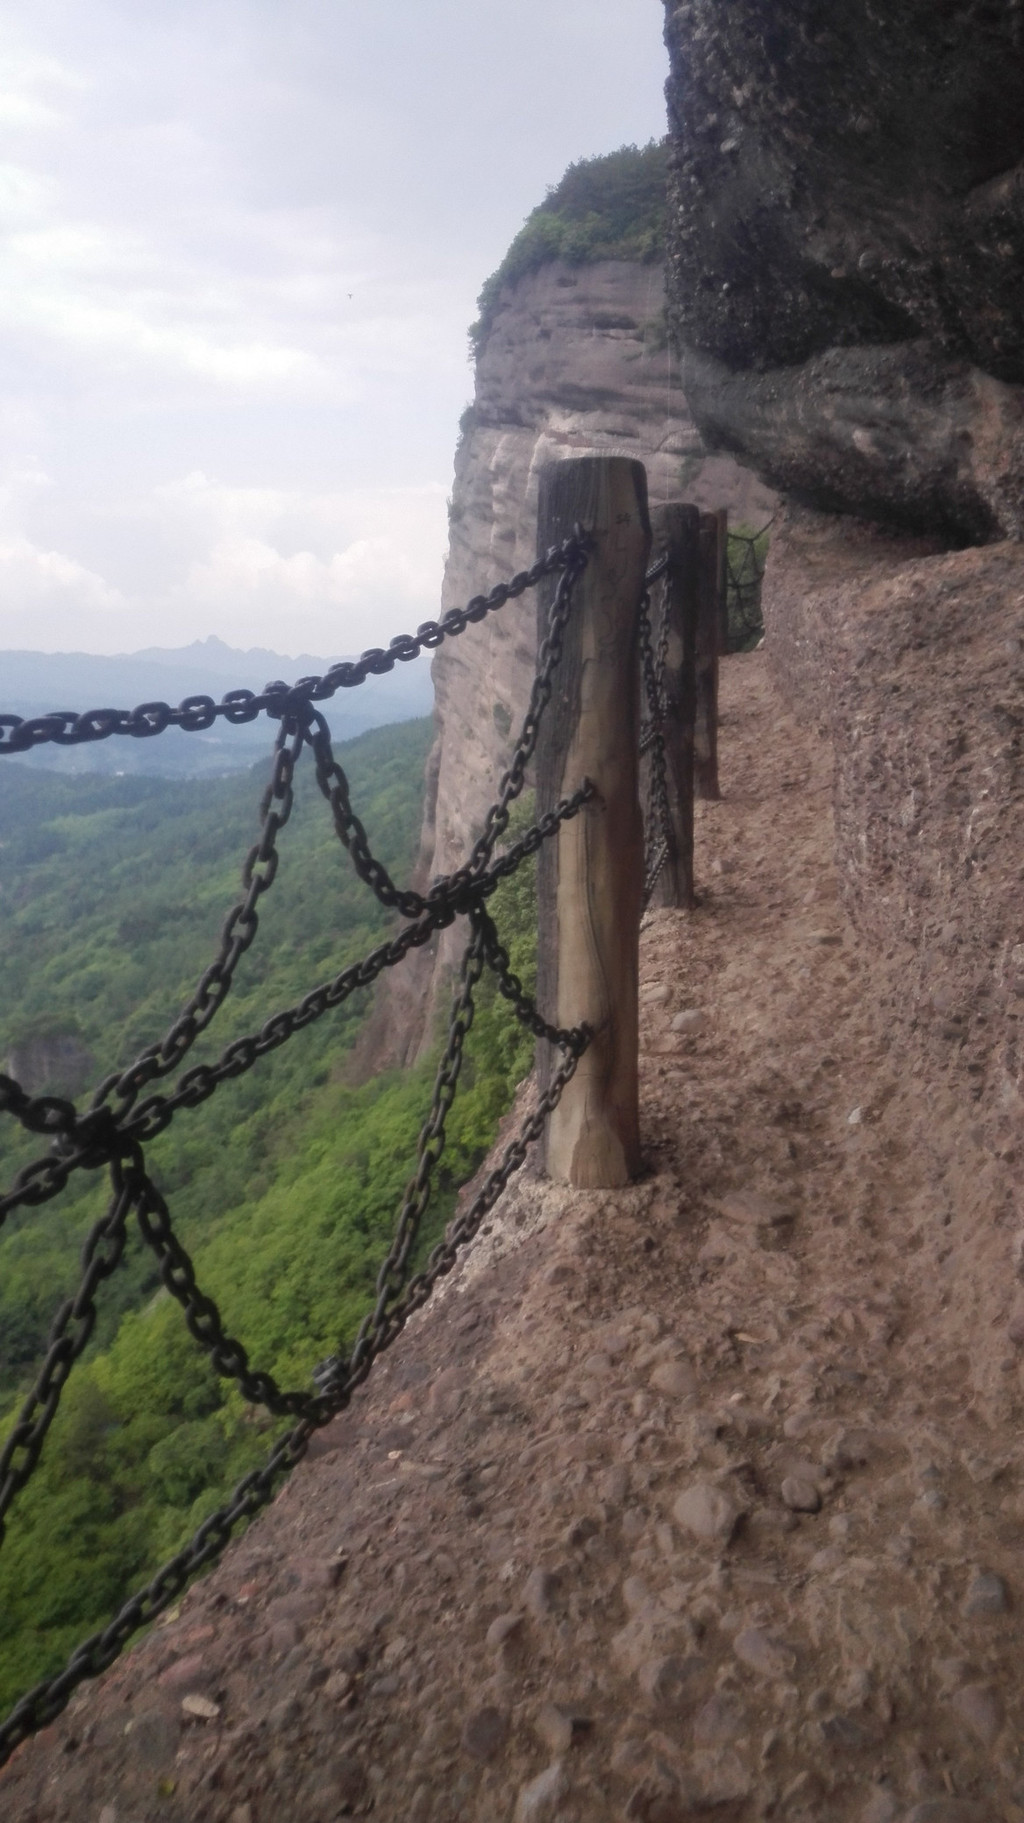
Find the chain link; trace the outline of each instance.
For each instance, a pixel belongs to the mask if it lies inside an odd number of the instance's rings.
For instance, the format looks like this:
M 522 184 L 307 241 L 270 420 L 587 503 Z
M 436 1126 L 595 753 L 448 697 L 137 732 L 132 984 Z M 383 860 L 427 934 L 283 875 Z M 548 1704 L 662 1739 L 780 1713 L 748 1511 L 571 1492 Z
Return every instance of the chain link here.
M 46 1357 L 36 1384 L 24 1404 L 0 1455 L 0 1544 L 5 1536 L 5 1515 L 15 1494 L 26 1483 L 35 1467 L 71 1368 L 89 1341 L 96 1321 L 95 1293 L 102 1281 L 114 1273 L 125 1247 L 127 1217 L 140 1192 L 141 1159 L 126 1178 L 119 1160 L 112 1165 L 113 1195 L 106 1215 L 92 1227 L 82 1254 L 83 1273 L 75 1297 L 60 1305 L 51 1327 Z
M 466 1212 L 451 1223 L 444 1240 L 433 1249 L 422 1272 L 411 1277 L 403 1296 L 390 1311 L 386 1327 L 368 1340 L 359 1364 L 345 1369 L 332 1361 L 328 1386 L 315 1417 L 304 1417 L 276 1443 L 264 1465 L 239 1481 L 229 1501 L 206 1519 L 186 1546 L 166 1563 L 147 1586 L 129 1599 L 109 1624 L 82 1642 L 59 1674 L 38 1683 L 17 1704 L 0 1727 L 0 1766 L 22 1741 L 58 1718 L 78 1684 L 109 1669 L 131 1637 L 154 1620 L 182 1594 L 196 1575 L 218 1559 L 241 1521 L 251 1519 L 272 1500 L 282 1479 L 303 1460 L 311 1435 L 346 1408 L 369 1372 L 374 1360 L 395 1341 L 412 1314 L 427 1302 L 437 1282 L 451 1271 L 526 1157 L 529 1146 L 537 1140 L 577 1067 L 578 1053 L 569 1049 L 545 1093 Z
M 332 751 L 328 731 L 322 717 L 316 716 L 317 728 L 311 739 L 315 754 L 317 779 L 321 792 L 330 804 L 336 832 L 349 854 L 358 875 L 369 886 L 383 906 L 396 908 L 406 917 L 418 917 L 434 904 L 457 901 L 461 889 L 482 876 L 496 843 L 507 827 L 511 804 L 521 793 L 527 768 L 535 749 L 542 714 L 551 696 L 553 675 L 562 653 L 565 626 L 576 581 L 586 563 L 586 543 L 581 529 L 577 526 L 574 543 L 561 547 L 566 557 L 550 613 L 547 632 L 538 652 L 537 668 L 525 717 L 509 765 L 500 781 L 497 797 L 487 814 L 483 832 L 475 844 L 467 864 L 436 884 L 426 897 L 396 888 L 386 869 L 372 856 L 364 827 L 351 806 L 347 780 Z
M 321 676 L 302 677 L 292 687 L 275 680 L 259 694 L 247 689 L 231 689 L 218 704 L 210 695 L 191 695 L 175 708 L 162 701 L 143 704 L 132 710 L 100 709 L 83 713 L 57 712 L 31 719 L 0 713 L 0 754 L 24 752 L 40 744 L 75 745 L 121 735 L 142 738 L 158 735 L 171 725 L 192 733 L 209 729 L 219 716 L 235 725 L 255 721 L 263 711 L 275 719 L 294 715 L 303 721 L 311 703 L 331 699 L 339 690 L 361 686 L 371 674 L 379 676 L 458 635 L 550 575 L 578 563 L 583 554 L 579 534 L 546 552 L 532 567 L 495 586 L 486 596 L 473 597 L 465 607 L 449 610 L 440 620 L 421 623 L 414 635 L 399 635 L 385 648 L 370 648 L 355 661 L 341 661 Z
M 21 1740 L 58 1716 L 77 1684 L 109 1667 L 134 1632 L 151 1622 L 226 1545 L 237 1525 L 268 1504 L 281 1478 L 301 1460 L 313 1432 L 337 1414 L 469 1242 L 542 1131 L 591 1036 L 586 1027 L 562 1030 L 546 1021 L 513 972 L 485 903 L 500 883 L 594 795 L 589 780 L 545 814 L 501 855 L 494 855 L 536 744 L 541 715 L 550 698 L 575 584 L 588 559 L 581 529 L 529 570 L 390 648 L 295 687 L 271 686 L 263 698 L 231 691 L 218 710 L 209 698 L 189 698 L 178 713 L 156 703 L 130 713 L 95 710 L 56 733 L 49 717 L 28 725 L 0 715 L 0 728 L 29 729 L 16 746 L 0 739 L 0 750 L 20 750 L 44 740 L 101 739 L 112 733 L 155 734 L 166 726 L 208 727 L 215 713 L 250 721 L 262 708 L 280 720 L 271 778 L 261 804 L 261 831 L 242 868 L 242 895 L 225 920 L 218 953 L 163 1039 L 101 1083 L 85 1113 L 61 1097 L 31 1097 L 13 1078 L 0 1074 L 0 1110 L 51 1143 L 50 1153 L 26 1166 L 0 1201 L 0 1226 L 11 1209 L 45 1204 L 81 1169 L 110 1169 L 110 1205 L 85 1242 L 78 1291 L 55 1313 L 43 1366 L 0 1455 L 0 1545 L 10 1504 L 35 1469 L 68 1376 L 95 1328 L 97 1291 L 122 1258 L 131 1213 L 159 1264 L 162 1283 L 182 1307 L 187 1327 L 220 1376 L 234 1380 L 247 1400 L 295 1421 L 260 1468 L 248 1474 L 194 1536 L 110 1622 L 76 1649 L 62 1671 L 30 1690 L 0 1727 L 0 1766 Z M 216 1091 L 446 927 L 464 915 L 471 927 L 434 1090 L 386 1259 L 377 1275 L 375 1300 L 348 1355 L 337 1354 L 313 1373 L 314 1391 L 281 1389 L 271 1375 L 251 1368 L 244 1346 L 225 1331 L 217 1306 L 199 1287 L 191 1258 L 174 1231 L 168 1206 L 146 1170 L 143 1149 L 181 1109 L 197 1107 Z M 442 641 L 555 571 L 560 573 L 526 716 L 510 762 L 467 863 L 420 895 L 398 889 L 372 851 L 331 748 L 330 733 L 314 702 Z M 278 873 L 277 837 L 292 813 L 295 767 L 306 744 L 313 750 L 317 779 L 356 871 L 382 902 L 410 920 L 396 936 L 271 1018 L 256 1033 L 232 1040 L 216 1062 L 188 1068 L 165 1094 L 141 1092 L 174 1072 L 225 1001 L 239 960 L 256 937 L 259 901 Z M 471 1205 L 414 1275 L 411 1270 L 474 1015 L 474 990 L 486 965 L 527 1028 L 562 1050 L 562 1062 L 546 1091 Z

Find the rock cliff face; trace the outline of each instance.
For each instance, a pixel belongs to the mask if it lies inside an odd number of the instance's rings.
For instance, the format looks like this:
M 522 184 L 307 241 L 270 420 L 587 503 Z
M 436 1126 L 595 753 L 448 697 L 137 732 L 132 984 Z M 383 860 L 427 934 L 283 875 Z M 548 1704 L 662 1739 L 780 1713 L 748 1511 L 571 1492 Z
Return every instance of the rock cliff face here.
M 840 10 L 815 0 L 671 0 L 667 7 L 672 138 L 668 313 L 694 418 L 709 445 L 736 452 L 789 497 L 769 555 L 764 597 L 769 662 L 791 703 L 832 738 L 837 856 L 845 905 L 876 955 L 874 982 L 900 1040 L 932 1078 L 946 1074 L 977 1103 L 977 1133 L 999 1158 L 1009 1156 L 1024 1113 L 1020 1023 L 1022 1008 L 1020 833 L 1024 786 L 1024 198 L 1024 15 L 1017 4 L 958 4 L 951 0 L 852 0 Z
M 959 0 L 852 0 L 841 9 L 810 0 L 668 0 L 666 35 L 673 67 L 668 93 L 674 152 L 669 264 L 670 322 L 681 347 L 687 397 L 708 444 L 745 455 L 762 475 L 811 504 L 884 518 L 961 542 L 1024 535 L 1024 109 L 1024 17 L 1014 0 L 968 5 Z
M 626 454 L 646 463 L 651 505 L 685 498 L 706 508 L 727 506 L 735 520 L 759 525 L 773 510 L 774 495 L 727 455 L 708 456 L 692 421 L 664 330 L 664 276 L 659 265 L 610 260 L 577 266 L 552 261 L 507 290 L 477 360 L 475 395 L 456 454 L 449 549 L 441 609 L 458 606 L 535 559 L 538 472 L 550 460 L 589 454 Z M 479 829 L 527 702 L 536 655 L 535 599 L 530 593 L 439 649 L 433 664 L 437 736 L 429 767 L 419 875 L 426 881 L 460 863 Z M 427 950 L 390 979 L 361 1066 L 413 1057 L 433 1030 L 437 991 L 447 972 Z M 455 960 L 457 933 L 441 939 L 441 963 Z
M 943 1081 L 975 1102 L 975 1135 L 997 1158 L 1012 1157 L 1024 1120 L 1024 944 L 1021 833 L 1024 823 L 1024 547 L 1013 542 L 943 554 L 925 539 L 900 539 L 871 525 L 791 507 L 776 530 L 763 598 L 770 662 L 788 697 L 830 737 L 834 752 L 834 809 L 840 890 L 858 931 L 872 946 L 874 986 L 903 1045 L 918 1056 L 931 1081 Z

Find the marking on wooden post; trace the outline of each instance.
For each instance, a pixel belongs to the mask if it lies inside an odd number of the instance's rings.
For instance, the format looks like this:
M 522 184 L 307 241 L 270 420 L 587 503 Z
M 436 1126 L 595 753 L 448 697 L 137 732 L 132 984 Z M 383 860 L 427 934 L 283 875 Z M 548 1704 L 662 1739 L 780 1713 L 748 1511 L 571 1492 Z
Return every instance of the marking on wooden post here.
M 597 797 L 540 850 L 538 870 L 539 916 L 538 993 L 540 1005 L 561 1026 L 589 1023 L 595 1034 L 548 1125 L 545 1157 L 550 1176 L 584 1188 L 625 1185 L 639 1170 L 638 1053 L 638 948 L 642 898 L 643 836 L 638 791 L 638 704 L 637 620 L 651 540 L 644 466 L 627 458 L 579 458 L 547 465 L 540 477 L 538 549 L 544 551 L 581 525 L 594 542 L 586 570 L 576 589 L 553 693 L 538 743 L 537 790 L 539 814 L 589 777 Z M 543 1088 L 548 1064 L 546 1045 L 538 1060 Z M 538 601 L 540 631 L 546 630 L 547 605 Z
M 721 796 L 718 773 L 718 702 L 720 615 L 720 571 L 718 514 L 706 513 L 700 516 L 699 541 L 698 604 L 696 647 L 696 704 L 694 758 L 694 797 L 704 800 L 717 800 Z
M 664 685 L 665 707 L 664 734 L 670 825 L 667 835 L 668 855 L 651 897 L 653 906 L 694 907 L 694 729 L 696 706 L 696 680 L 695 676 L 700 512 L 695 506 L 675 504 L 659 508 L 653 515 L 653 556 L 668 555 L 668 568 L 662 585 L 667 628 L 667 647 Z

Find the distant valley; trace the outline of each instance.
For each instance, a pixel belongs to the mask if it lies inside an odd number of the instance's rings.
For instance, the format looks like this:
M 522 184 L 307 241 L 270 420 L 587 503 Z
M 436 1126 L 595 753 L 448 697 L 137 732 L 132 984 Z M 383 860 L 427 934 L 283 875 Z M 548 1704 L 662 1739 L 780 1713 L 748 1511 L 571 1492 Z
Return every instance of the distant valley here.
M 218 698 L 234 687 L 259 691 L 271 680 L 295 681 L 304 676 L 323 674 L 336 659 L 302 654 L 292 659 L 265 649 L 237 650 L 212 637 L 180 648 L 156 648 L 111 656 L 14 650 L 0 652 L 0 712 L 32 718 L 57 709 L 129 708 L 154 700 L 176 704 L 188 695 L 207 694 Z M 255 723 L 233 727 L 219 720 L 208 732 L 185 734 L 175 728 L 152 740 L 111 739 L 68 748 L 46 744 L 19 758 L 19 763 L 67 773 L 140 774 L 157 777 L 211 777 L 246 770 L 267 751 L 273 737 L 265 718 Z M 341 692 L 324 708 L 336 739 L 348 740 L 372 728 L 428 715 L 434 702 L 427 654 L 383 677 L 370 677 L 358 689 Z

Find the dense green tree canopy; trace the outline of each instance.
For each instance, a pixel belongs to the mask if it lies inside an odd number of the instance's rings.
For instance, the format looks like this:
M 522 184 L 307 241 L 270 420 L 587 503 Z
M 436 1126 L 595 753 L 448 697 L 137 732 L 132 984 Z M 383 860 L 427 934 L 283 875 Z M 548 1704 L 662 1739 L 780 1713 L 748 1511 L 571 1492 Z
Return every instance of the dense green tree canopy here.
M 430 1097 L 433 1063 L 354 1086 L 346 1066 L 366 998 L 327 1016 L 192 1112 L 179 1114 L 146 1156 L 203 1286 L 254 1365 L 307 1390 L 316 1361 L 349 1342 L 371 1301 Z M 255 830 L 264 774 L 182 783 L 143 778 L 66 778 L 12 765 L 0 803 L 0 1060 L 33 1037 L 72 1034 L 95 1060 L 97 1080 L 165 1030 L 210 958 Z M 14 1502 L 0 1559 L 0 1709 L 53 1667 L 175 1549 L 268 1449 L 278 1426 L 212 1371 L 137 1235 L 100 1295 L 97 1332 L 70 1379 L 35 1476 Z M 383 940 L 390 921 L 356 878 L 306 766 L 302 769 L 292 818 L 280 837 L 280 875 L 260 904 L 260 932 L 200 1053 L 207 1057 Z M 106 1204 L 101 1174 L 80 1174 L 56 1202 L 12 1215 L 0 1233 L 0 1435 L 8 1431 L 39 1366 L 55 1306 L 75 1288 L 81 1243 Z M 476 1170 L 532 1054 L 532 1043 L 485 979 L 420 1251 L 436 1240 L 453 1208 L 457 1187 Z M 338 749 L 374 849 L 398 878 L 407 877 L 416 850 L 429 722 L 382 728 Z M 535 904 L 531 865 L 504 885 L 491 903 L 518 973 L 531 980 Z M 41 1149 L 5 1120 L 0 1136 L 3 1181 Z

